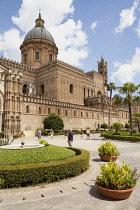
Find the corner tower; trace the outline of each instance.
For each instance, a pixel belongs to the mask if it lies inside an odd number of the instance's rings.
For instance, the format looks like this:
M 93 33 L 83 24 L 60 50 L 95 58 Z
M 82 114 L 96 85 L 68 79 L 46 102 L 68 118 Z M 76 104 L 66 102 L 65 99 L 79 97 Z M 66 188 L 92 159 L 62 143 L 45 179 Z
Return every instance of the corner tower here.
M 102 61 L 98 62 L 98 73 L 102 74 L 104 77 L 104 84 L 106 85 L 108 82 L 108 73 L 107 66 L 107 62 L 105 62 L 103 57 L 102 55 L 101 60 Z
M 45 29 L 44 25 L 44 21 L 41 17 L 41 14 L 39 14 L 39 17 L 35 20 L 36 24 L 34 28 L 27 33 L 23 42 L 21 46 L 20 45 L 21 55 L 21 63 L 26 64 L 34 68 L 38 68 L 43 65 L 53 61 L 57 59 L 58 49 L 52 36 L 49 31 Z

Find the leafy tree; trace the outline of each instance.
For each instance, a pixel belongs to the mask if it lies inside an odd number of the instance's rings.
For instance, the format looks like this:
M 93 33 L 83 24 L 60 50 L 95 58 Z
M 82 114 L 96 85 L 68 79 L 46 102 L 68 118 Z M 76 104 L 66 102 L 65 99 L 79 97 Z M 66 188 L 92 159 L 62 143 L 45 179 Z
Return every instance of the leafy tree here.
M 138 127 L 138 131 L 140 132 L 140 112 L 136 112 L 138 113 L 134 113 L 132 118 L 132 122 L 136 123 Z
M 102 123 L 104 124 L 101 124 L 101 128 L 105 129 L 104 130 L 109 128 L 109 127 L 106 123 Z
M 62 130 L 64 126 L 63 120 L 59 117 L 61 116 L 54 114 L 56 113 L 51 113 L 49 116 L 45 117 L 43 121 L 44 125 L 44 129 L 53 129 L 54 131 L 57 130 Z
M 118 89 L 121 94 L 125 94 L 125 96 L 123 99 L 121 96 L 117 95 L 115 95 L 116 101 L 115 103 L 119 105 L 120 104 L 124 104 L 128 105 L 129 110 L 129 114 L 130 130 L 130 135 L 132 136 L 133 133 L 132 128 L 132 106 L 136 101 L 136 99 L 137 101 L 136 96 L 132 95 L 135 94 L 138 89 L 140 86 L 140 85 L 136 85 L 132 83 L 128 82 L 124 84 L 123 87 L 118 87 Z
M 130 129 L 130 124 L 126 123 L 125 122 L 125 127 L 126 129 Z
M 113 90 L 116 90 L 116 87 L 114 82 L 110 82 L 109 84 L 107 84 L 106 88 L 107 86 L 107 91 L 111 92 L 110 93 L 110 98 L 109 111 L 108 123 L 110 127 L 110 112 L 111 102 L 112 94 Z
M 113 128 L 114 128 L 116 133 L 124 127 L 121 123 L 115 123 L 113 124 Z

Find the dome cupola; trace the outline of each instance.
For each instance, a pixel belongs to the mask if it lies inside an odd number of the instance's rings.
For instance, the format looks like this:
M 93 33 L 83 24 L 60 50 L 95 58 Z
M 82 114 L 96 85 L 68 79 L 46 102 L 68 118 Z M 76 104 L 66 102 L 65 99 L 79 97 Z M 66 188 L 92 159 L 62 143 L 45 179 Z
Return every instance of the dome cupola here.
M 45 29 L 44 25 L 44 21 L 41 17 L 41 16 L 40 12 L 39 15 L 37 19 L 35 21 L 36 24 L 35 27 L 28 32 L 25 37 L 22 45 L 20 46 L 22 58 L 20 59 L 22 60 L 21 62 L 25 64 L 29 65 L 32 67 L 37 68 L 56 59 L 57 59 L 58 49 L 56 46 L 55 42 L 53 37 L 48 30 Z

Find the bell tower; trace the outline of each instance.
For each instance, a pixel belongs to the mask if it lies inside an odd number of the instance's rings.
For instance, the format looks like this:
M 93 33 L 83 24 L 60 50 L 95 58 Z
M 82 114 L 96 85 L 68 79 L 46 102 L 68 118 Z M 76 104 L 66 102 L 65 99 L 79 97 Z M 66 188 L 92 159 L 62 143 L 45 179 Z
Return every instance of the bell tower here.
M 104 61 L 104 59 L 102 55 L 101 60 L 102 61 L 98 62 L 98 73 L 102 74 L 104 78 L 104 84 L 106 85 L 108 82 L 108 72 L 107 67 L 107 63 L 108 62 Z

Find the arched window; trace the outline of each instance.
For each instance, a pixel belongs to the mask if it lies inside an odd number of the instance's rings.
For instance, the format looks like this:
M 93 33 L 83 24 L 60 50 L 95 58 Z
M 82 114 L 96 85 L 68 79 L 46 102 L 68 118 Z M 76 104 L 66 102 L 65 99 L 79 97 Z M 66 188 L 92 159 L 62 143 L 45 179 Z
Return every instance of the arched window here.
M 58 109 L 58 115 L 60 115 L 60 109 Z
M 74 116 L 76 116 L 76 111 L 74 111 Z
M 26 113 L 29 113 L 29 106 L 27 104 L 26 109 Z
M 85 93 L 86 91 L 84 87 L 84 89 L 84 99 L 85 97 Z
M 67 116 L 67 110 L 65 110 L 65 116 Z
M 39 107 L 38 112 L 40 115 L 41 113 L 41 107 Z
M 42 85 L 41 84 L 40 89 L 41 94 L 44 94 L 44 85 Z
M 83 113 L 81 111 L 81 117 L 83 117 Z
M 98 91 L 98 96 L 102 96 L 102 95 L 101 91 Z
M 93 90 L 91 90 L 91 97 L 93 97 Z
M 48 108 L 48 114 L 50 114 L 50 108 Z
M 23 94 L 27 94 L 27 85 L 25 83 L 23 86 Z
M 73 93 L 73 86 L 74 85 L 70 84 L 70 93 Z

